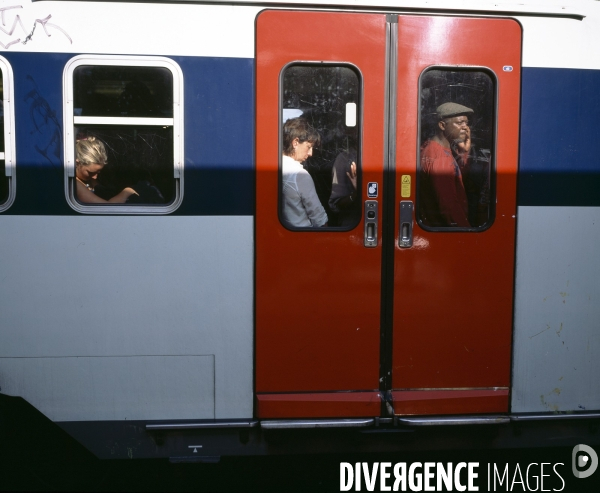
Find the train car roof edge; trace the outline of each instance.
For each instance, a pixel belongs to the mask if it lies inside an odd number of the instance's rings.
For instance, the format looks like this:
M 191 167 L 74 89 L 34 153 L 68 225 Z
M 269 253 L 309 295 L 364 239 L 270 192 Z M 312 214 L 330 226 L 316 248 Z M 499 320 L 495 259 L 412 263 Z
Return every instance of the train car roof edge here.
M 300 9 L 317 8 L 357 11 L 379 11 L 403 13 L 426 13 L 432 15 L 474 15 L 548 17 L 582 20 L 587 16 L 576 8 L 560 6 L 520 3 L 522 4 L 484 2 L 464 2 L 461 7 L 448 8 L 446 3 L 442 1 L 426 2 L 413 1 L 400 4 L 393 1 L 378 0 L 373 2 L 365 1 L 359 4 L 350 4 L 343 1 L 337 2 L 329 0 L 308 2 L 284 2 L 277 0 L 140 0 L 133 1 L 123 0 L 90 0 L 96 2 L 121 3 L 146 3 L 218 5 L 287 8 L 296 8 Z M 34 3 L 51 1 L 56 2 L 78 2 L 83 0 L 30 0 Z

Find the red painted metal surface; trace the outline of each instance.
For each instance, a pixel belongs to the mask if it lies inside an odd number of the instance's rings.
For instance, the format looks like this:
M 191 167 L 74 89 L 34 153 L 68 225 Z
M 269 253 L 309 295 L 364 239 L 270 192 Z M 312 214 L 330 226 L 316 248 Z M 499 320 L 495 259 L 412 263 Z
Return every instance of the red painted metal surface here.
M 379 392 L 338 392 L 333 393 L 285 394 L 258 394 L 256 398 L 256 405 L 259 416 L 263 418 L 319 418 L 342 417 L 375 417 L 380 415 L 381 401 Z
M 428 391 L 392 391 L 395 413 L 399 415 L 445 415 L 499 413 L 506 413 L 509 402 L 509 390 L 430 390 Z
M 256 392 L 295 392 L 377 390 L 379 386 L 379 333 L 381 248 L 364 248 L 363 243 L 363 221 L 351 232 L 292 232 L 283 227 L 278 219 L 279 113 L 279 81 L 281 69 L 291 61 L 333 61 L 355 64 L 362 73 L 364 92 L 362 167 L 364 188 L 369 181 L 382 182 L 385 51 L 385 16 L 342 13 L 265 11 L 257 18 L 256 71 L 256 157 L 257 179 L 256 240 Z M 323 413 L 329 413 L 330 404 L 323 404 Z M 310 413 L 321 413 L 312 403 Z M 338 408 L 341 416 L 346 412 L 343 406 Z M 282 408 L 292 411 L 286 403 Z
M 395 248 L 394 334 L 393 339 L 393 389 L 430 388 L 509 387 L 510 368 L 516 203 L 516 182 L 518 147 L 521 37 L 521 25 L 510 19 L 416 17 L 399 18 L 399 68 L 397 159 L 397 191 L 403 174 L 411 174 L 413 186 L 411 200 L 415 200 L 415 180 L 417 157 L 418 78 L 428 66 L 462 65 L 488 67 L 496 74 L 498 95 L 496 157 L 497 179 L 497 197 L 495 221 L 489 229 L 481 233 L 429 232 L 414 224 L 414 247 L 407 249 Z M 446 397 L 440 399 L 440 408 L 425 406 L 422 412 L 444 413 Z M 493 412 L 509 410 L 506 398 L 502 410 L 493 405 Z M 512 72 L 503 71 L 503 66 L 512 66 Z M 402 406 L 395 411 L 402 412 Z

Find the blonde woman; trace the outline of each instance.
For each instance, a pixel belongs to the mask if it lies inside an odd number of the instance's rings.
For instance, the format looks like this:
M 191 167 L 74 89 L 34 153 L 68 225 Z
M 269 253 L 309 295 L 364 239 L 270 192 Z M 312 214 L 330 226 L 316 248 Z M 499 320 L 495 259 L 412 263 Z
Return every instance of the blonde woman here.
M 109 200 L 105 200 L 99 197 L 95 193 L 95 188 L 98 182 L 98 177 L 107 162 L 107 155 L 104 144 L 99 140 L 92 136 L 77 141 L 75 146 L 76 156 L 75 174 L 76 182 L 76 194 L 78 201 L 86 203 L 125 203 L 131 195 L 139 195 L 133 188 L 127 187 Z

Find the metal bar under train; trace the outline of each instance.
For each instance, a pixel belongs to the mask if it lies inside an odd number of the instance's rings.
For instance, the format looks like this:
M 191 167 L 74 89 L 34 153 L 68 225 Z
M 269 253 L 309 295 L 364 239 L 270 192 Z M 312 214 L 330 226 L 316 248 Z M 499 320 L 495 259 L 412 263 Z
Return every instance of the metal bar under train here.
M 393 419 L 366 418 L 352 419 L 298 419 L 233 421 L 146 424 L 147 431 L 163 431 L 193 429 L 241 428 L 252 428 L 260 425 L 262 429 L 271 430 L 294 429 L 329 428 L 361 428 L 394 422 L 394 425 L 418 426 L 459 425 L 486 425 L 503 424 L 511 422 L 581 419 L 600 419 L 600 413 L 573 413 L 571 414 L 554 414 L 550 415 L 538 414 L 484 415 L 450 416 L 429 416 L 425 417 L 397 416 Z

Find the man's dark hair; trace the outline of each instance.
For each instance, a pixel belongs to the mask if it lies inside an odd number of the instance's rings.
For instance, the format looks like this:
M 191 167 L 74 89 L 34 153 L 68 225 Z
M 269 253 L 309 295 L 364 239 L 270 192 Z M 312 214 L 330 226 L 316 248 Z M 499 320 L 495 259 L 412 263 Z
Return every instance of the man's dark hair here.
M 288 119 L 283 126 L 283 155 L 292 156 L 294 152 L 293 145 L 293 140 L 298 139 L 299 143 L 308 142 L 315 146 L 319 145 L 320 141 L 320 135 L 304 118 L 298 117 L 299 118 Z

